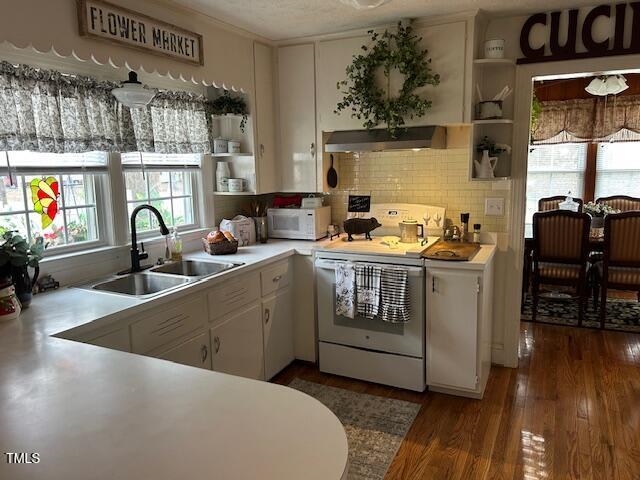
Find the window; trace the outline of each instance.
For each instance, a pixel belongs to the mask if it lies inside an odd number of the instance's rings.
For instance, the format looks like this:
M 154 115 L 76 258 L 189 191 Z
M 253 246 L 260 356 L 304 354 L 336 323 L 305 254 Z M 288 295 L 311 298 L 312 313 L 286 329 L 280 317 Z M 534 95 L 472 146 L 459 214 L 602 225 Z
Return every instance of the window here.
M 596 163 L 596 173 L 595 198 L 617 195 L 626 195 L 640 197 L 640 142 L 621 142 L 617 143 L 600 143 L 597 150 Z
M 527 178 L 525 227 L 531 226 L 533 215 L 537 210 L 539 198 L 566 194 L 570 192 L 573 197 L 582 198 L 583 194 L 587 147 L 585 143 L 568 143 L 555 145 L 541 145 L 531 146 L 528 158 L 528 173 Z
M 6 230 L 16 230 L 31 242 L 38 236 L 43 236 L 49 248 L 66 247 L 85 248 L 102 242 L 104 237 L 101 226 L 101 192 L 100 171 L 106 170 L 106 154 L 95 152 L 84 154 L 47 154 L 26 152 L 0 152 L 0 158 L 4 158 L 5 165 L 0 163 L 0 228 Z M 49 176 L 54 177 L 58 183 L 59 197 L 57 201 L 58 209 L 52 223 L 43 229 L 42 216 L 34 210 L 30 184 L 33 179 L 41 179 Z M 11 178 L 6 165 L 7 155 L 10 160 Z
M 139 153 L 122 154 L 127 204 L 127 208 L 129 216 L 137 206 L 147 203 L 157 208 L 168 226 L 177 226 L 189 228 L 198 226 L 195 194 L 196 189 L 197 172 L 200 165 L 201 155 L 197 154 L 180 155 L 176 154 L 142 154 L 142 159 Z M 156 217 L 148 211 L 141 211 L 136 218 L 137 233 L 142 233 L 157 230 L 158 224 Z

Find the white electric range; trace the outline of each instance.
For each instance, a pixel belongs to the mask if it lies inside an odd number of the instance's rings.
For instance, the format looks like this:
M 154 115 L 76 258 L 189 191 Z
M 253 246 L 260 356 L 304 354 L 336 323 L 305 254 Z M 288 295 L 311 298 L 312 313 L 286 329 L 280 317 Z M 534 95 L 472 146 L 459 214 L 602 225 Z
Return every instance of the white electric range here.
M 414 204 L 372 204 L 370 213 L 359 216 L 374 217 L 383 225 L 372 232 L 373 240 L 367 240 L 362 236 L 354 236 L 354 241 L 348 242 L 345 234 L 315 253 L 315 263 L 318 315 L 319 365 L 321 371 L 423 392 L 426 386 L 425 365 L 425 271 L 422 253 L 440 238 L 434 234 L 441 233 L 445 215 L 445 208 Z M 407 269 L 410 312 L 410 321 L 405 324 L 387 323 L 376 317 L 372 319 L 357 316 L 353 319 L 335 314 L 335 269 L 340 262 L 360 262 L 388 267 Z M 422 241 L 412 244 L 388 242 L 386 237 L 399 237 L 399 223 L 408 218 L 413 218 L 424 224 L 427 237 Z

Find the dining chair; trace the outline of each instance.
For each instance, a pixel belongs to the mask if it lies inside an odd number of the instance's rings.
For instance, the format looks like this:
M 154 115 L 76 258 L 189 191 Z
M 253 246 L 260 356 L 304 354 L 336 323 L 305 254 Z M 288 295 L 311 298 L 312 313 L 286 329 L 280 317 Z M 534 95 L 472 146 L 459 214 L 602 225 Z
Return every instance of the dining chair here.
M 635 211 L 640 211 L 640 198 L 623 195 L 614 195 L 616 196 L 601 197 L 596 200 L 596 203 L 599 204 L 603 203 L 608 205 L 615 209 L 622 211 L 620 212 Z
M 567 195 L 558 195 L 556 196 L 546 197 L 538 199 L 538 212 L 543 212 L 553 210 L 558 210 L 560 203 L 566 201 Z M 579 198 L 573 198 L 573 201 L 579 204 L 578 212 L 582 212 L 583 200 Z
M 559 210 L 544 211 L 533 214 L 533 303 L 532 320 L 536 322 L 539 299 L 540 284 L 551 285 L 571 286 L 575 287 L 579 302 L 578 325 L 582 325 L 587 295 L 586 276 L 586 267 L 589 250 L 589 240 L 590 218 L 586 213 Z
M 617 214 L 610 214 L 605 217 L 605 224 L 604 255 L 603 260 L 599 265 L 601 269 L 600 277 L 601 287 L 600 324 L 603 329 L 606 319 L 606 310 L 607 292 L 609 288 L 637 292 L 637 299 L 640 303 L 640 211 L 630 211 Z

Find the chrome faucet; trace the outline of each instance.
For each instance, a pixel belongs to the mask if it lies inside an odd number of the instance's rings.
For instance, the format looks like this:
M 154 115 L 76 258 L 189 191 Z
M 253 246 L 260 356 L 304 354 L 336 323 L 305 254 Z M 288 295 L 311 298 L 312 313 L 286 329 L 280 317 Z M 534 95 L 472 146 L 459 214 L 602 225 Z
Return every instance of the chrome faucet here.
M 131 234 L 131 268 L 130 272 L 132 273 L 141 271 L 140 260 L 148 258 L 148 254 L 144 250 L 144 244 L 141 243 L 142 252 L 139 252 L 137 245 L 137 233 L 135 221 L 137 215 L 141 210 L 146 209 L 152 212 L 156 217 L 159 223 L 161 235 L 169 235 L 169 231 L 159 211 L 154 207 L 146 203 L 135 208 L 132 213 L 130 218 Z

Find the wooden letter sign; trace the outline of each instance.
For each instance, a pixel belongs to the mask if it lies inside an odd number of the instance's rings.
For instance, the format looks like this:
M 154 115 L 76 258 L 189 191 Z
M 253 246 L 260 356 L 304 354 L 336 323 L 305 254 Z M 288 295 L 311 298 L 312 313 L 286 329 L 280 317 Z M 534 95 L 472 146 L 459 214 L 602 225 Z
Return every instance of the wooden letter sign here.
M 77 0 L 78 15 L 80 35 L 90 37 L 124 45 L 151 53 L 198 65 L 203 65 L 202 36 L 184 29 L 113 4 L 100 0 Z
M 529 17 L 525 22 L 521 30 L 520 41 L 521 50 L 524 56 L 516 61 L 520 64 L 550 61 L 569 60 L 640 53 L 640 2 L 611 4 L 603 4 L 590 9 L 579 26 L 579 9 L 573 9 L 565 12 L 557 11 L 549 13 L 538 13 Z M 613 37 L 609 36 L 601 39 L 594 38 L 593 27 L 597 20 L 603 18 L 610 25 L 609 31 L 613 31 Z M 547 33 L 547 37 L 544 42 L 532 47 L 530 36 L 532 29 L 538 25 L 544 27 Z M 579 34 L 586 51 L 577 52 L 576 47 Z M 560 34 L 562 26 L 566 26 L 566 36 Z M 627 23 L 627 15 L 631 16 L 631 21 Z M 561 45 L 561 37 L 567 38 Z M 630 25 L 630 32 L 625 31 Z

